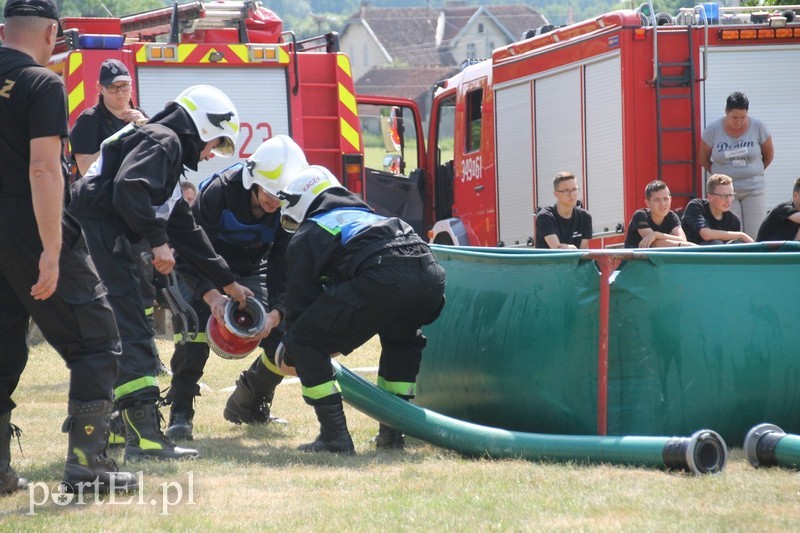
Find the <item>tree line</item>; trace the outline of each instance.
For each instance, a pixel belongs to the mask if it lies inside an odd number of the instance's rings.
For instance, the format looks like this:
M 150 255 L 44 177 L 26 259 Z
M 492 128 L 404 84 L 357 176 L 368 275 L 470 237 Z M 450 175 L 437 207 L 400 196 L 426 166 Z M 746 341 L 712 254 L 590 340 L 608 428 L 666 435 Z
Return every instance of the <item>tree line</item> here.
M 330 31 L 341 31 L 347 19 L 358 11 L 362 4 L 362 0 L 262 0 L 263 4 L 277 14 L 284 22 L 284 29 L 293 31 L 300 37 L 308 37 Z M 640 5 L 641 1 L 583 0 L 555 1 L 530 0 L 461 0 L 460 5 L 473 5 L 524 4 L 532 7 L 544 15 L 553 24 L 562 25 L 570 21 L 575 22 L 617 9 L 634 8 Z M 56 0 L 63 16 L 89 16 L 93 17 L 122 16 L 173 5 L 172 0 Z M 375 7 L 428 7 L 432 9 L 440 9 L 446 5 L 446 0 L 368 0 L 368 4 Z M 703 0 L 657 0 L 652 3 L 656 12 L 665 12 L 675 15 L 680 7 L 689 7 Z M 740 3 L 747 5 L 794 5 L 798 0 L 745 0 Z M 0 7 L 5 7 L 5 0 L 0 0 Z M 398 31 L 403 31 L 399 24 Z M 178 3 L 188 3 L 182 0 Z

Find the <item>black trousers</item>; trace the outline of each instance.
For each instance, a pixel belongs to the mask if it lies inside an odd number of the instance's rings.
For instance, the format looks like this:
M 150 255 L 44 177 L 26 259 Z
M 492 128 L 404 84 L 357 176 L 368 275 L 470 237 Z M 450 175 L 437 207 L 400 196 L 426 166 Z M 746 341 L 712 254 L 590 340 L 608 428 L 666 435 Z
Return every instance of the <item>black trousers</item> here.
M 42 246 L 30 200 L 25 198 L 0 197 L 0 414 L 10 411 L 15 405 L 11 398 L 27 362 L 28 352 L 26 337 L 29 316 L 35 321 L 45 338 L 63 358 L 70 370 L 69 399 L 83 402 L 111 399 L 113 382 L 117 373 L 117 360 L 120 354 L 120 343 L 113 315 L 77 222 L 66 214 L 62 220 L 62 247 L 59 266 L 59 279 L 56 293 L 46 300 L 35 300 L 30 296 L 31 287 L 37 282 Z
M 394 383 L 415 383 L 426 341 L 420 328 L 437 318 L 444 302 L 445 272 L 429 253 L 422 257 L 393 257 L 360 272 L 353 279 L 328 287 L 288 328 L 284 341 L 289 356 L 295 365 L 304 390 L 333 381 L 333 372 L 330 361 L 330 354 L 340 352 L 346 355 L 378 334 L 381 345 L 381 355 L 379 365 L 379 379 Z M 320 398 L 313 398 L 303 394 L 309 404 L 323 404 L 341 401 L 339 393 Z
M 179 276 L 181 295 L 189 302 L 197 314 L 202 334 L 194 341 L 187 339 L 183 345 L 176 342 L 171 362 L 172 377 L 170 389 L 166 398 L 168 402 L 186 405 L 191 403 L 194 397 L 200 395 L 199 382 L 204 372 L 204 367 L 209 357 L 210 348 L 207 343 L 204 329 L 211 314 L 210 309 L 199 294 L 195 294 L 195 284 L 193 278 L 186 276 Z M 266 268 L 247 276 L 236 279 L 239 283 L 251 289 L 258 300 L 267 308 Z M 274 354 L 283 337 L 283 326 L 273 329 L 268 337 L 262 339 L 259 345 L 264 351 L 270 362 L 274 363 Z M 180 331 L 181 323 L 178 317 L 173 316 L 173 328 L 176 332 Z M 267 369 L 261 369 L 264 373 Z
M 83 228 L 92 258 L 99 274 L 108 291 L 108 299 L 114 314 L 122 345 L 122 353 L 119 363 L 119 371 L 114 386 L 115 399 L 120 408 L 124 408 L 138 401 L 150 401 L 158 398 L 159 390 L 155 376 L 155 368 L 152 350 L 153 332 L 146 319 L 138 263 L 142 259 L 134 255 L 130 242 L 120 227 L 109 221 L 79 216 L 80 223 Z

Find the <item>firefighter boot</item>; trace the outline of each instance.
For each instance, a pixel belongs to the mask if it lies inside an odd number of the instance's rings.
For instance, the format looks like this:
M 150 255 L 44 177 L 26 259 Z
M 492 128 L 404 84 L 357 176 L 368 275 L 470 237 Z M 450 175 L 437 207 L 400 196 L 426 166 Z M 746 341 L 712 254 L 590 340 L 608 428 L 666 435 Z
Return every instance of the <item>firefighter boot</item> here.
M 27 482 L 24 478 L 20 478 L 15 471 L 10 465 L 10 446 L 12 434 L 19 439 L 21 432 L 18 427 L 10 423 L 11 415 L 10 411 L 0 416 L 0 495 L 10 494 L 19 490 L 25 490 L 27 487 Z
M 171 377 L 173 374 L 167 365 L 162 361 L 160 357 L 156 354 L 154 364 L 155 362 L 155 375 L 158 377 Z
M 271 403 L 274 397 L 275 389 L 284 377 L 269 370 L 261 361 L 261 358 L 257 358 L 248 370 L 241 373 L 234 390 L 227 402 L 223 414 L 225 419 L 236 424 L 266 424 L 271 422 L 282 424 L 288 423 L 285 419 L 274 417 L 270 414 Z
M 378 450 L 402 450 L 405 446 L 404 434 L 400 431 L 380 423 L 378 433 L 373 439 Z
M 373 439 L 378 450 L 401 450 L 405 448 L 405 442 L 404 435 L 402 432 L 380 422 L 378 434 Z M 410 401 L 411 396 L 397 395 L 397 397 L 405 401 Z
M 333 405 L 314 405 L 317 418 L 320 423 L 320 433 L 313 442 L 298 446 L 298 450 L 306 452 L 327 452 L 340 453 L 344 455 L 355 455 L 354 444 L 347 428 L 343 404 L 340 402 Z
M 174 441 L 183 440 L 193 440 L 193 418 L 195 413 L 190 402 L 177 401 L 172 403 L 168 427 L 165 433 L 168 438 Z
M 68 414 L 61 431 L 69 434 L 69 446 L 61 490 L 67 492 L 96 491 L 104 493 L 111 491 L 122 492 L 135 491 L 138 487 L 137 477 L 131 472 L 120 472 L 115 462 L 106 455 L 109 432 L 109 415 L 113 405 L 111 401 L 98 400 L 90 402 L 69 401 Z
M 126 429 L 126 444 L 124 452 L 124 461 L 131 461 L 151 459 L 163 460 L 196 458 L 200 453 L 194 449 L 178 447 L 163 434 L 160 424 L 162 419 L 155 401 L 139 402 L 122 410 L 122 414 Z
M 109 446 L 114 447 L 123 446 L 125 443 L 125 426 L 119 410 L 115 408 L 110 415 L 110 425 Z

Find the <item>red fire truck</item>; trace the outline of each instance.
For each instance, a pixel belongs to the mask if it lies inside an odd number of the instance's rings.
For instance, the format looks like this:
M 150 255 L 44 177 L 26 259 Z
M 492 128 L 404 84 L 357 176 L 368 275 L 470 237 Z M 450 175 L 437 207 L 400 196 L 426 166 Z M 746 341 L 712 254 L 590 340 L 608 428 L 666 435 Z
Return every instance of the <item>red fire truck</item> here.
M 536 210 L 554 202 L 551 177 L 560 170 L 571 170 L 578 178 L 582 204 L 593 214 L 594 247 L 621 246 L 628 219 L 643 205 L 645 184 L 657 178 L 669 183 L 675 208 L 684 206 L 689 199 L 703 195 L 704 174 L 696 159 L 703 127 L 723 115 L 727 95 L 740 90 L 750 98 L 750 114 L 766 123 L 773 137 L 776 156 L 766 173 L 768 207 L 790 198 L 793 181 L 800 176 L 793 161 L 791 141 L 800 131 L 795 107 L 800 71 L 795 65 L 800 54 L 800 25 L 792 8 L 770 13 L 761 8 L 725 8 L 707 4 L 681 10 L 677 17 L 630 10 L 618 11 L 540 34 L 495 50 L 491 59 L 472 64 L 436 87 L 428 122 L 428 151 L 424 146 L 421 117 L 413 100 L 359 95 L 359 108 L 367 151 L 365 197 L 384 211 L 403 214 L 419 230 L 428 231 L 434 243 L 486 246 L 532 245 Z M 393 123 L 400 129 L 401 174 L 371 163 L 369 142 L 381 129 L 390 131 Z M 383 135 L 387 151 L 397 146 Z
M 207 2 L 197 1 L 119 18 L 65 18 L 61 21 L 65 31 L 51 58 L 51 68 L 62 74 L 67 88 L 70 125 L 74 122 L 83 110 L 97 103 L 97 76 L 101 63 L 108 58 L 117 58 L 127 65 L 133 78 L 133 100 L 152 116 L 186 87 L 197 84 L 213 85 L 228 93 L 240 113 L 241 128 L 236 157 L 246 158 L 265 140 L 276 134 L 290 134 L 305 151 L 310 162 L 328 167 L 352 190 L 361 192 L 363 180 L 363 149 L 349 58 L 338 50 L 338 37 L 335 33 L 297 42 L 292 32 L 282 32 L 281 20 L 258 2 L 218 0 Z M 186 174 L 195 183 L 231 164 L 232 160 L 220 158 L 203 165 L 200 174 Z

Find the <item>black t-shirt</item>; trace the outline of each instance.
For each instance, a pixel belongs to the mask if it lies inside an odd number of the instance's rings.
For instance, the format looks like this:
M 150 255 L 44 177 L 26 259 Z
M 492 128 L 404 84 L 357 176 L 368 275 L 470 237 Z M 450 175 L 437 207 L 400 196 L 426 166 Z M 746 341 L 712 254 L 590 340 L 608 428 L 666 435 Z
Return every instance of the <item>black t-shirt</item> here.
M 93 154 L 99 151 L 102 141 L 116 133 L 121 129 L 127 126 L 128 122 L 117 117 L 101 102 L 94 106 L 83 111 L 76 121 L 71 130 L 69 136 L 72 154 Z M 135 108 L 141 112 L 140 108 Z
M 558 214 L 556 206 L 547 206 L 536 215 L 535 230 L 535 248 L 550 248 L 543 237 L 556 234 L 562 244 L 571 244 L 579 248 L 583 239 L 592 239 L 592 219 L 590 214 L 585 210 L 579 207 L 574 207 L 572 215 L 568 220 Z
M 688 241 L 698 244 L 702 244 L 706 241 L 700 236 L 700 230 L 704 228 L 727 231 L 741 231 L 741 223 L 739 218 L 733 213 L 729 211 L 725 212 L 719 221 L 712 215 L 709 202 L 705 199 L 696 198 L 690 201 L 685 208 L 682 219 L 682 227 L 686 235 Z
M 798 212 L 791 200 L 780 204 L 773 208 L 760 226 L 757 236 L 757 242 L 794 240 L 800 225 L 790 220 L 789 217 Z
M 680 217 L 673 211 L 669 211 L 660 225 L 655 223 L 652 218 L 651 210 L 648 208 L 643 208 L 636 211 L 632 217 L 628 227 L 624 247 L 627 248 L 638 248 L 642 238 L 638 230 L 648 228 L 656 232 L 660 232 L 666 234 L 671 234 L 673 230 L 681 225 Z
M 72 153 L 85 154 L 93 154 L 99 151 L 101 142 L 127 125 L 127 122 L 117 117 L 102 104 L 98 104 L 83 111 L 74 124 L 69 135 Z
M 59 76 L 47 68 L 40 66 L 28 55 L 13 49 L 2 47 L 0 51 L 0 194 L 9 194 L 30 197 L 29 165 L 30 161 L 30 139 L 58 136 L 66 139 L 68 114 L 65 88 Z

